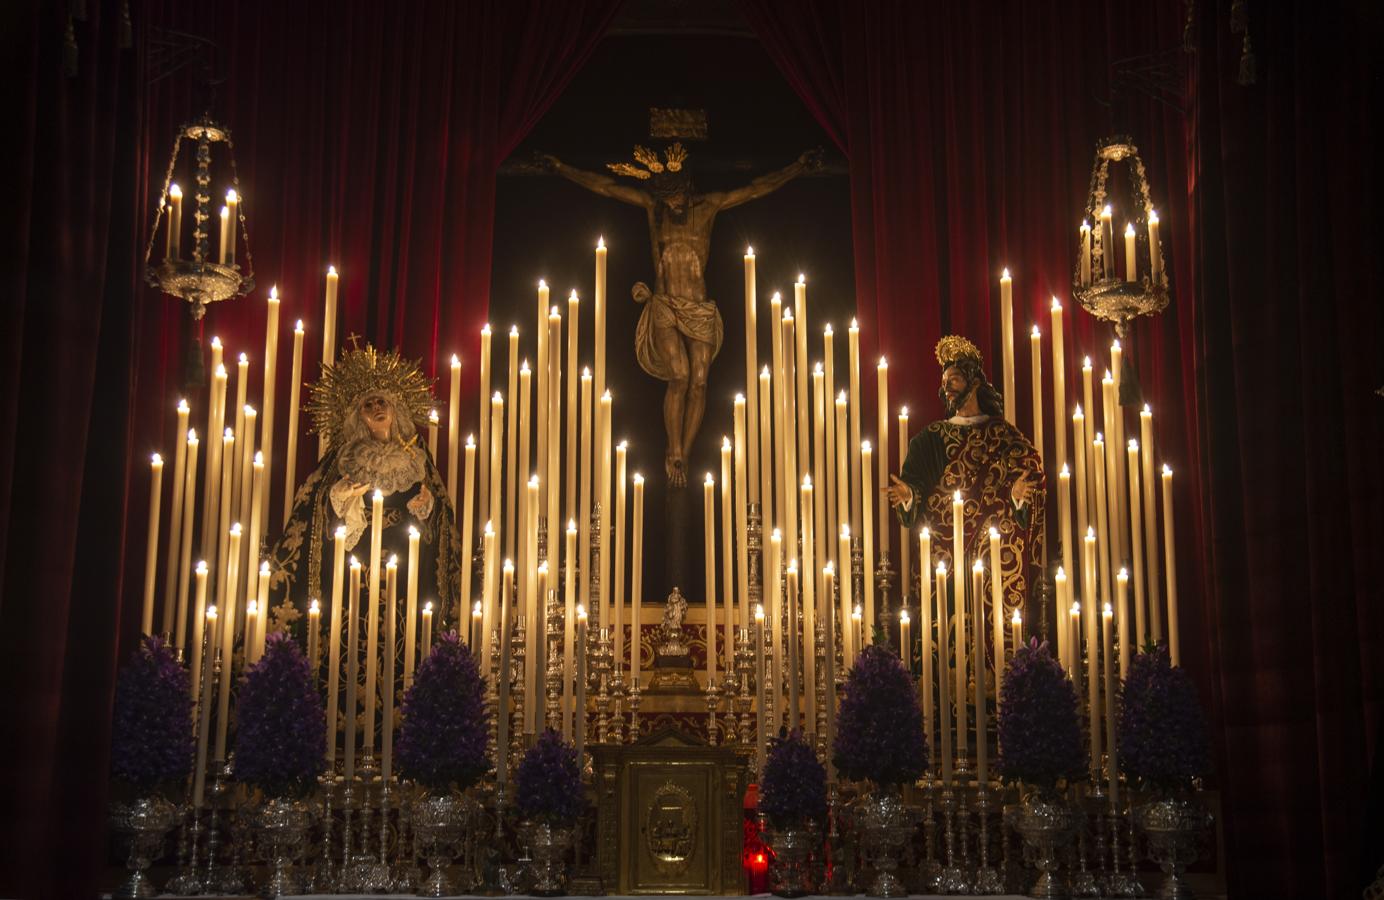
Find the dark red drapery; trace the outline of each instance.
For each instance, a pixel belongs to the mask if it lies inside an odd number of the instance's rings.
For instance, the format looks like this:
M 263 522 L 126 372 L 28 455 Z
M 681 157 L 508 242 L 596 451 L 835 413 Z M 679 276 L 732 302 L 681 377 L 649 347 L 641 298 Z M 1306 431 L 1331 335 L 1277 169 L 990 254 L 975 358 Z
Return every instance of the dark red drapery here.
M 192 98 L 193 69 L 147 85 L 155 68 L 148 48 L 158 28 L 201 34 L 218 43 L 216 70 L 227 77 L 211 110 L 232 127 L 259 288 L 251 295 L 209 311 L 206 334 L 222 336 L 229 364 L 241 350 L 252 355 L 252 396 L 259 392 L 266 290 L 279 285 L 285 326 L 302 317 L 319 341 L 306 341 L 305 377 L 311 380 L 320 350 L 322 286 L 328 262 L 344 274 L 338 347 L 350 332 L 405 349 L 433 373 L 455 351 L 474 360 L 475 335 L 488 305 L 495 170 L 580 66 L 618 7 L 616 0 L 559 4 L 532 2 L 134 4 L 135 50 L 118 50 L 120 3 L 91 0 L 89 20 L 77 22 L 79 75 L 69 80 L 62 75 L 65 5 L 32 1 L 22 6 L 5 40 L 23 126 L 13 167 L 21 187 L 5 205 L 5 247 L 0 459 L 0 683 L 0 710 L 10 734 L 0 766 L 4 804 L 0 840 L 0 894 L 91 896 L 105 860 L 104 821 L 110 706 L 117 649 L 110 637 L 138 631 L 141 566 L 145 509 L 143 488 L 149 451 L 171 449 L 174 404 L 180 395 L 187 310 L 141 284 L 139 265 L 175 126 L 203 111 Z M 279 409 L 287 402 L 287 378 L 279 377 Z M 280 508 L 282 484 L 273 485 L 270 508 Z
M 1114 108 L 1148 161 L 1156 201 L 1172 226 L 1174 306 L 1135 334 L 1134 351 L 1146 395 L 1157 411 L 1159 454 L 1182 474 L 1179 547 L 1184 662 L 1202 687 L 1217 744 L 1232 895 L 1343 896 L 1356 893 L 1365 783 L 1378 731 L 1380 619 L 1367 559 L 1381 537 L 1380 402 L 1369 394 L 1382 381 L 1379 306 L 1370 293 L 1368 259 L 1379 235 L 1363 198 L 1373 183 L 1362 149 L 1372 147 L 1363 35 L 1378 34 L 1377 15 L 1352 8 L 1341 18 L 1302 8 L 1256 12 L 1260 82 L 1248 88 L 1235 84 L 1242 46 L 1218 4 L 1200 4 L 1187 98 L 1189 116 L 1128 96 Z M 1115 60 L 1178 45 L 1184 12 L 1173 4 L 868 4 L 747 0 L 743 6 L 776 63 L 850 160 L 859 309 L 908 381 L 936 377 L 927 349 L 946 330 L 983 336 L 999 347 L 994 276 L 1002 264 L 1015 271 L 1017 332 L 1070 283 L 1071 229 L 1079 218 L 1095 139 L 1113 128 L 1099 105 Z M 1070 385 L 1081 353 L 1108 343 L 1108 333 L 1078 313 Z M 1026 357 L 1020 357 L 1017 394 L 1028 397 Z

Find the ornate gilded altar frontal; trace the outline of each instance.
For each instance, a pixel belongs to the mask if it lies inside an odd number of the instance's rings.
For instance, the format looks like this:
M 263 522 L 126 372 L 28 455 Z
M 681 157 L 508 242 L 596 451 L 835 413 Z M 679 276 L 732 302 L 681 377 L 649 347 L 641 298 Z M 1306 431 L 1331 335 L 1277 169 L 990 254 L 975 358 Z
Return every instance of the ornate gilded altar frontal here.
M 746 760 L 733 748 L 708 747 L 701 739 L 667 727 L 632 745 L 602 745 L 593 747 L 598 782 L 598 854 L 602 880 L 607 893 L 704 895 L 744 893 L 740 855 L 742 840 L 742 800 L 746 784 Z

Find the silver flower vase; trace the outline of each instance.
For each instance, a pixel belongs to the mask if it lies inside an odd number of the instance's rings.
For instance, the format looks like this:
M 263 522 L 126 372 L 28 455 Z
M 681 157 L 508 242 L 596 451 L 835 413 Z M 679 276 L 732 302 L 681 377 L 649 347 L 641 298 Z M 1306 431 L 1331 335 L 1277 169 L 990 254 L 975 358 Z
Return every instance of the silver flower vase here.
M 794 898 L 813 893 L 815 888 L 811 874 L 810 864 L 813 853 L 820 845 L 817 824 L 809 820 L 800 820 L 786 826 L 771 826 L 764 831 L 763 835 L 772 852 L 769 871 L 771 891 L 778 896 Z
M 575 829 L 570 825 L 557 826 L 544 822 L 526 822 L 521 827 L 521 833 L 529 849 L 530 860 L 530 871 L 533 881 L 531 893 L 540 896 L 557 896 L 566 892 L 566 856 L 574 841 Z
M 1074 828 L 1074 818 L 1070 804 L 1053 788 L 1033 788 L 1023 798 L 1016 821 L 1016 826 L 1040 873 L 1028 895 L 1037 898 L 1064 898 L 1069 896 L 1066 880 L 1059 873 L 1060 851 L 1071 839 Z
M 899 867 L 899 853 L 915 827 L 914 817 L 903 801 L 899 785 L 879 785 L 859 801 L 857 819 L 864 845 L 869 848 L 876 875 L 867 892 L 869 896 L 890 898 L 906 896 L 908 892 L 905 886 L 895 873 Z
M 448 896 L 454 893 L 454 884 L 447 871 L 460 849 L 464 831 L 464 823 L 468 816 L 468 799 L 462 795 L 450 792 L 443 794 L 426 794 L 419 797 L 413 805 L 412 822 L 416 844 L 428 866 L 428 877 L 418 887 L 418 893 L 423 896 L 436 897 Z
M 294 870 L 296 862 L 303 850 L 311 822 L 310 810 L 306 802 L 296 799 L 275 797 L 267 799 L 249 813 L 251 828 L 256 832 L 260 846 L 264 851 L 271 868 L 269 877 L 260 891 L 260 896 L 268 898 L 301 894 L 303 886 Z
M 180 813 L 178 807 L 157 795 L 150 795 L 128 803 L 113 803 L 110 808 L 110 821 L 115 830 L 129 836 L 130 846 L 126 864 L 130 876 L 112 893 L 115 898 L 152 898 L 158 893 L 145 872 L 161 849 L 164 837 L 177 823 Z
M 1185 795 L 1177 795 L 1158 799 L 1136 809 L 1136 825 L 1146 836 L 1150 858 L 1161 866 L 1165 875 L 1165 881 L 1159 895 L 1164 900 L 1189 900 L 1195 895 L 1182 878 L 1183 870 L 1197 859 L 1202 837 L 1212 825 L 1213 817 L 1196 802 Z

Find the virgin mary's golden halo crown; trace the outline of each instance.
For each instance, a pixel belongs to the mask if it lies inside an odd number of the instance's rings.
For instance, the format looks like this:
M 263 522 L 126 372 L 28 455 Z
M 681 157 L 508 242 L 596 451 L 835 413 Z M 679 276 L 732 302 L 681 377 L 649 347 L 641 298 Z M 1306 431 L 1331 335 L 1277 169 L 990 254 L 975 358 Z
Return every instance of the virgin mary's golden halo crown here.
M 380 352 L 368 343 L 364 348 L 354 347 L 343 352 L 335 364 L 323 366 L 321 379 L 309 386 L 310 397 L 307 407 L 313 419 L 313 430 L 328 437 L 330 447 L 339 447 L 348 417 L 356 413 L 360 403 L 369 394 L 383 394 L 395 404 L 396 415 L 407 415 L 416 423 L 426 422 L 432 403 L 431 381 L 423 375 L 418 362 L 404 359 L 395 351 Z

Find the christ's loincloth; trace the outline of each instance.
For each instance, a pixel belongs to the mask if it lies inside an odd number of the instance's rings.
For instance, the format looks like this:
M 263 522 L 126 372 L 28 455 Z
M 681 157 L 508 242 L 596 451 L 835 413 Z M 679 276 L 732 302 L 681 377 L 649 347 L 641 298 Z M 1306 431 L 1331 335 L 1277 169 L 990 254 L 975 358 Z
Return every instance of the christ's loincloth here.
M 686 338 L 708 344 L 712 347 L 711 359 L 717 355 L 723 340 L 723 323 L 715 302 L 709 299 L 700 301 L 662 294 L 652 294 L 647 301 L 636 328 L 636 354 L 641 367 L 649 374 L 666 382 L 672 379 L 671 363 L 662 357 L 655 339 L 655 330 L 659 328 L 674 328 Z

